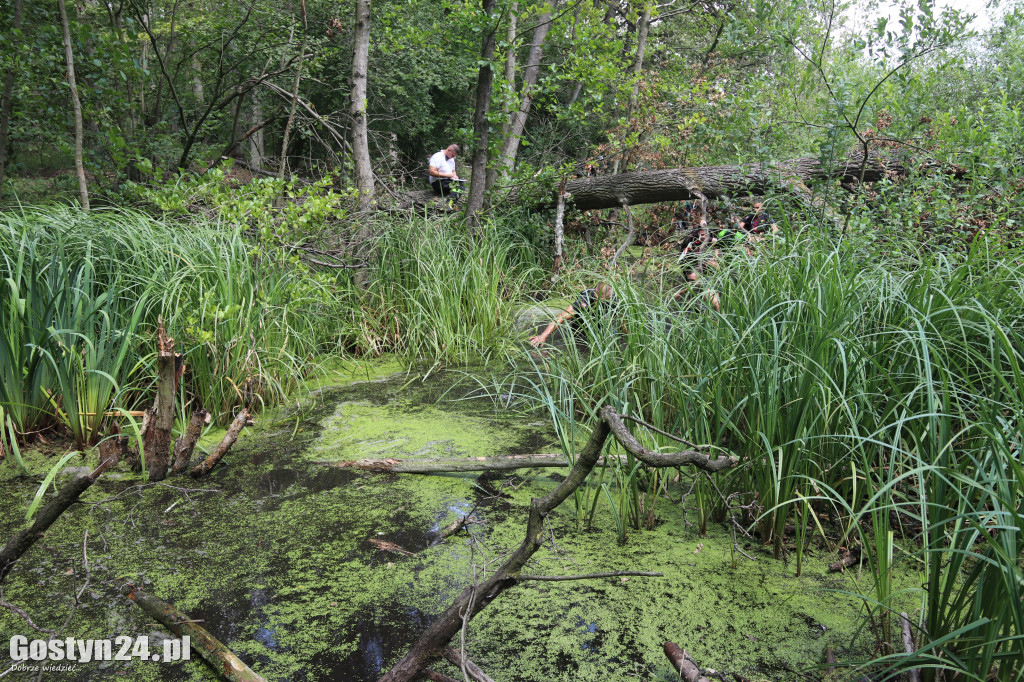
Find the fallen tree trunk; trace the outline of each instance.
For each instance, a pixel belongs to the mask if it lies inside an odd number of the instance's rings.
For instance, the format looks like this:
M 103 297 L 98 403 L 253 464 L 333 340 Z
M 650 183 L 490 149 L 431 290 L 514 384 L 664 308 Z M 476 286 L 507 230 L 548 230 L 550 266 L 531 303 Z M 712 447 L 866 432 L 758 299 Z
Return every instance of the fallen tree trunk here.
M 55 498 L 38 512 L 34 521 L 30 527 L 15 534 L 0 552 L 0 584 L 4 580 L 14 563 L 38 541 L 55 521 L 93 484 L 110 464 L 110 460 L 104 460 L 92 473 L 80 475 L 68 483 L 60 490 Z
M 629 435 L 627 442 L 622 443 L 624 436 L 628 434 L 618 414 L 610 406 L 599 410 L 599 416 L 589 440 L 566 477 L 547 496 L 531 499 L 525 539 L 501 566 L 481 582 L 466 587 L 447 609 L 435 619 L 404 657 L 381 678 L 378 682 L 409 682 L 417 677 L 431 659 L 440 654 L 463 625 L 506 590 L 519 582 L 518 576 L 528 561 L 540 547 L 544 536 L 544 523 L 547 516 L 584 483 L 596 465 L 609 435 L 613 433 L 628 450 L 642 452 L 648 465 L 670 467 L 691 464 L 704 471 L 713 472 L 736 466 L 739 460 L 733 456 L 712 460 L 708 455 L 693 451 L 670 454 L 653 453 L 644 449 Z
M 264 678 L 253 671 L 226 646 L 172 605 L 144 592 L 130 583 L 122 589 L 122 593 L 134 602 L 148 614 L 166 627 L 177 637 L 189 636 L 191 647 L 201 656 L 225 679 L 234 682 L 265 682 Z
M 572 196 L 570 206 L 580 210 L 616 208 L 625 203 L 631 206 L 650 203 L 735 197 L 749 193 L 761 194 L 770 189 L 793 191 L 811 182 L 829 179 L 849 181 L 860 180 L 863 152 L 852 152 L 846 160 L 827 166 L 816 157 L 806 157 L 780 162 L 682 168 L 585 177 L 570 180 L 563 190 Z M 905 173 L 905 167 L 895 158 L 876 151 L 869 154 L 865 170 L 865 180 L 872 181 L 884 177 L 886 173 Z M 554 186 L 542 193 L 552 207 L 556 205 L 559 188 Z M 514 191 L 507 197 L 509 201 L 519 201 L 518 193 Z
M 667 641 L 663 646 L 665 654 L 676 670 L 685 682 L 711 682 L 708 678 L 701 675 L 700 669 L 692 658 L 687 652 L 673 642 Z
M 202 477 L 209 473 L 231 448 L 237 439 L 242 429 L 248 422 L 251 416 L 248 409 L 243 408 L 233 421 L 223 439 L 204 461 L 198 464 L 190 470 L 190 476 L 194 478 Z
M 452 648 L 447 648 L 444 652 L 444 658 L 457 667 L 474 682 L 494 682 L 494 680 L 485 673 L 475 664 L 463 655 L 463 651 Z
M 369 471 L 403 473 L 421 473 L 425 474 L 440 473 L 513 470 L 521 468 L 566 467 L 570 466 L 568 459 L 562 454 L 543 453 L 537 454 L 456 458 L 403 460 L 391 458 L 383 459 L 368 459 L 333 462 L 318 462 L 322 465 L 340 468 L 354 468 Z

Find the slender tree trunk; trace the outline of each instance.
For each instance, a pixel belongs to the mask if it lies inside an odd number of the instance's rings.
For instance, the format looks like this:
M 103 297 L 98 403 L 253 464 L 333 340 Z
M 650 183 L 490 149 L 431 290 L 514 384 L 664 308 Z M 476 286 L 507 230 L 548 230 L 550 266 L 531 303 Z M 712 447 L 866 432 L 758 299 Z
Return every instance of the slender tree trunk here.
M 479 68 L 474 119 L 474 146 L 471 183 L 465 211 L 467 221 L 472 228 L 478 225 L 478 214 L 482 210 L 486 183 L 488 152 L 488 141 L 489 123 L 487 118 L 493 83 L 493 71 L 491 63 L 496 47 L 495 34 L 495 30 L 489 30 L 483 37 L 481 53 L 481 64 Z M 482 0 L 482 10 L 489 24 L 496 4 L 495 0 Z
M 251 134 L 248 139 L 248 156 L 249 164 L 257 168 L 262 168 L 265 162 L 264 135 L 264 130 L 261 128 Z M 250 107 L 250 120 L 251 126 L 259 125 L 263 118 L 262 107 L 261 103 L 257 98 L 253 98 Z
M 374 197 L 374 180 L 369 151 L 367 116 L 366 112 L 369 44 L 370 38 L 371 0 L 356 0 L 354 47 L 352 70 L 352 79 L 351 112 L 353 123 L 352 139 L 357 187 L 359 191 L 359 209 L 364 210 L 371 209 Z
M 637 26 L 637 49 L 632 70 L 633 84 L 630 98 L 625 118 L 631 144 L 622 154 L 621 165 L 616 161 L 616 171 L 625 172 L 629 167 L 634 155 L 634 150 L 637 143 L 633 136 L 639 137 L 641 125 L 633 120 L 639 107 L 639 95 L 647 41 L 651 17 L 650 5 L 645 5 Z
M 70 88 L 74 114 L 75 136 L 74 148 L 76 172 L 78 179 L 82 209 L 89 210 L 89 199 L 83 160 L 84 135 L 81 104 L 78 94 L 74 69 L 74 61 L 69 22 L 64 0 L 58 0 L 58 5 L 63 35 L 68 83 Z
M 553 0 L 551 7 L 540 16 L 534 32 L 526 68 L 524 73 L 520 104 L 517 110 L 512 113 L 509 122 L 509 129 L 505 139 L 499 165 L 504 173 L 510 172 L 514 167 L 519 145 L 531 106 L 543 56 L 544 46 L 552 21 L 552 12 L 557 10 L 559 0 Z
M 513 2 L 510 7 L 506 41 L 508 45 L 507 50 L 504 74 L 505 86 L 509 95 L 515 92 L 515 73 L 517 57 L 516 39 L 518 6 L 518 2 Z M 491 189 L 496 181 L 498 172 L 496 164 L 489 164 L 486 173 L 486 179 L 485 192 Z M 500 138 L 496 142 L 502 145 L 508 136 L 509 128 L 509 122 L 507 116 L 502 124 Z
M 6 171 L 9 124 L 12 107 L 13 88 L 16 71 L 18 67 L 16 59 L 5 75 L 2 97 L 0 101 L 0 199 L 3 195 L 3 188 Z M 14 7 L 13 26 L 14 30 L 20 30 L 23 4 L 22 0 L 15 0 Z M 15 54 L 17 54 L 17 45 L 15 45 Z
M 278 172 L 278 179 L 283 180 L 287 170 L 287 152 L 290 139 L 290 132 L 293 124 L 298 101 L 298 95 L 304 60 L 304 55 L 308 34 L 306 22 L 306 15 L 305 0 L 302 0 L 301 7 L 303 26 L 303 37 L 300 44 L 298 61 L 293 85 L 289 115 L 283 133 L 282 147 Z

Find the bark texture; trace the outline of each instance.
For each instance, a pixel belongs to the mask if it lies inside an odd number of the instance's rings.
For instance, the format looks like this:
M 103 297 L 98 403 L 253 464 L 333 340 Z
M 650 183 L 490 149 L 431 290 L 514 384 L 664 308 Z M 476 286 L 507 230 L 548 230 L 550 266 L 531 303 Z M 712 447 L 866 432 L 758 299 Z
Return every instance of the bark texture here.
M 84 146 L 84 133 L 81 102 L 79 97 L 74 68 L 74 60 L 69 23 L 64 0 L 58 0 L 58 7 L 63 35 L 67 79 L 70 89 L 73 108 L 75 133 L 74 152 L 76 173 L 79 185 L 81 206 L 84 210 L 89 210 L 89 198 L 83 160 Z
M 176 637 L 189 636 L 191 647 L 210 664 L 221 677 L 232 682 L 265 682 L 265 678 L 254 672 L 228 648 L 209 633 L 206 629 L 191 621 L 187 616 L 172 605 L 144 592 L 130 583 L 123 590 L 123 594 L 134 602 L 150 616 L 168 628 Z
M 204 426 L 211 422 L 211 414 L 204 409 L 199 409 L 193 413 L 184 433 L 178 439 L 175 444 L 172 471 L 176 474 L 180 474 L 186 469 L 194 451 L 196 444 Z
M 362 211 L 371 208 L 374 197 L 374 182 L 369 150 L 366 106 L 367 98 L 367 83 L 371 12 L 371 0 L 356 0 L 351 102 L 352 127 L 352 142 L 357 188 L 359 192 L 359 206 Z
M 237 439 L 242 429 L 248 422 L 251 416 L 248 410 L 243 408 L 234 419 L 223 439 L 204 461 L 193 467 L 190 471 L 190 476 L 197 478 L 207 475 L 231 448 Z
M 504 173 L 508 173 L 513 169 L 519 146 L 529 112 L 531 108 L 547 35 L 552 23 L 552 12 L 557 11 L 558 0 L 553 0 L 551 6 L 540 15 L 534 32 L 523 80 L 519 107 L 510 115 L 508 129 L 498 163 Z
M 175 396 L 178 374 L 173 338 L 168 337 L 162 318 L 158 320 L 157 393 L 153 409 L 153 415 L 144 434 L 144 450 L 148 479 L 152 481 L 160 481 L 166 477 L 169 464 L 174 420 Z
M 665 642 L 663 646 L 666 656 L 685 682 L 711 682 L 708 678 L 701 675 L 700 669 L 688 653 L 673 642 Z
M 404 657 L 378 681 L 381 682 L 408 682 L 415 679 L 431 659 L 441 654 L 452 637 L 462 628 L 464 620 L 469 620 L 510 587 L 518 583 L 521 570 L 541 545 L 544 537 L 544 522 L 547 516 L 584 483 L 598 461 L 608 436 L 612 433 L 629 451 L 643 453 L 646 461 L 655 463 L 651 466 L 678 466 L 692 464 L 705 471 L 714 472 L 735 466 L 738 462 L 737 457 L 726 457 L 713 460 L 705 454 L 692 452 L 672 454 L 653 453 L 641 447 L 630 435 L 625 443 L 620 436 L 622 432 L 628 433 L 619 415 L 609 406 L 599 410 L 599 416 L 588 442 L 578 456 L 575 464 L 566 477 L 547 496 L 531 499 L 525 539 L 501 566 L 482 582 L 468 586 L 443 613 L 438 616 Z
M 69 482 L 60 490 L 55 498 L 40 510 L 31 526 L 15 534 L 0 552 L 0 584 L 4 580 L 14 563 L 40 539 L 48 529 L 99 477 L 108 466 L 109 462 L 104 462 L 90 474 L 83 474 Z
M 481 56 L 481 64 L 478 71 L 478 77 L 474 118 L 474 148 L 472 160 L 471 183 L 465 209 L 466 220 L 472 228 L 478 225 L 478 215 L 483 209 L 488 161 L 489 129 L 488 115 L 493 83 L 493 70 L 490 63 L 493 58 L 496 47 L 495 28 L 485 34 L 482 41 Z M 493 14 L 496 4 L 495 0 L 482 0 L 482 11 L 488 21 Z
M 828 179 L 855 180 L 859 178 L 863 156 L 860 152 L 854 152 L 842 163 L 826 166 L 816 157 L 807 157 L 776 163 L 697 167 L 637 172 L 614 175 L 603 175 L 573 179 L 566 184 L 565 191 L 572 195 L 571 206 L 579 210 L 617 208 L 624 202 L 632 206 L 639 204 L 732 197 L 748 193 L 760 194 L 772 189 L 790 190 L 797 181 L 803 184 Z M 872 151 L 867 160 L 865 176 L 870 181 L 879 179 L 889 172 L 901 174 L 906 170 L 897 159 Z M 557 199 L 557 186 L 551 186 L 549 204 L 554 206 Z M 516 202 L 517 194 L 511 193 L 509 199 Z

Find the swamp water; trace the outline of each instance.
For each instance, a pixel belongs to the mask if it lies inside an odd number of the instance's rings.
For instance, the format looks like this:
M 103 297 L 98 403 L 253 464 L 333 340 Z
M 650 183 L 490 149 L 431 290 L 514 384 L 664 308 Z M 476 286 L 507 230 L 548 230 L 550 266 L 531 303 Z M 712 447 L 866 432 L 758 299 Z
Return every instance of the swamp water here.
M 529 498 L 549 491 L 567 469 L 433 476 L 380 474 L 325 467 L 319 461 L 382 457 L 479 456 L 556 451 L 546 416 L 503 409 L 488 398 L 468 399 L 477 382 L 454 371 L 422 381 L 404 373 L 373 378 L 365 367 L 363 377 L 320 391 L 303 407 L 261 417 L 212 475 L 199 481 L 178 477 L 141 489 L 136 478 L 115 473 L 101 478 L 16 565 L 3 588 L 2 598 L 20 607 L 45 627 L 60 628 L 85 577 L 81 547 L 87 530 L 88 586 L 63 637 L 90 638 L 148 635 L 154 652 L 162 650 L 163 628 L 118 592 L 118 586 L 129 579 L 196 619 L 268 680 L 375 680 L 474 577 L 522 541 Z M 817 666 L 827 644 L 841 652 L 866 644 L 866 632 L 855 642 L 862 605 L 837 591 L 853 588 L 849 578 L 826 576 L 826 555 L 807 557 L 802 578 L 793 578 L 794 568 L 750 547 L 756 562 L 741 557 L 733 568 L 731 535 L 719 525 L 699 538 L 678 504 L 659 498 L 654 531 L 633 531 L 624 547 L 615 542 L 614 525 L 603 500 L 593 530 L 577 531 L 571 498 L 550 518 L 551 541 L 532 560 L 533 574 L 560 575 L 619 570 L 663 571 L 666 577 L 527 583 L 506 592 L 469 624 L 466 645 L 469 656 L 499 682 L 566 680 L 677 680 L 662 653 L 663 641 L 672 640 L 686 648 L 701 665 L 762 680 L 808 679 L 796 672 Z M 78 664 L 73 672 L 46 672 L 43 679 L 211 680 L 217 678 L 195 653 L 191 662 L 171 664 L 140 661 Z M 0 540 L 16 530 L 38 483 L 11 475 L 5 463 L 0 481 Z M 484 524 L 432 547 L 440 528 L 471 511 Z M 34 635 L 21 619 L 0 608 L 0 643 L 15 634 Z M 371 540 L 392 542 L 416 555 L 402 556 L 379 549 Z M 11 666 L 6 649 L 0 655 L 0 674 Z M 29 674 L 12 670 L 7 679 L 27 679 Z M 440 662 L 436 668 L 458 677 L 455 670 Z

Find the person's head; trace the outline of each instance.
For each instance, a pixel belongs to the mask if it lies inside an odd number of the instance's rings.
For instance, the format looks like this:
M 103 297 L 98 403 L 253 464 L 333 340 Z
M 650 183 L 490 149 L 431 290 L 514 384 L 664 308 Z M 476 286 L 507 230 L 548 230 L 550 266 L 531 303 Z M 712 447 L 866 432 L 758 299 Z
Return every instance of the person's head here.
M 450 159 L 456 157 L 460 151 L 460 148 L 458 144 L 452 144 L 446 148 L 445 153 L 446 157 Z
M 612 288 L 607 282 L 600 282 L 595 288 L 595 292 L 598 298 L 605 301 L 610 300 L 614 294 Z

